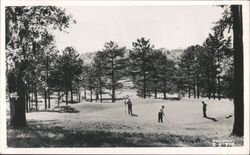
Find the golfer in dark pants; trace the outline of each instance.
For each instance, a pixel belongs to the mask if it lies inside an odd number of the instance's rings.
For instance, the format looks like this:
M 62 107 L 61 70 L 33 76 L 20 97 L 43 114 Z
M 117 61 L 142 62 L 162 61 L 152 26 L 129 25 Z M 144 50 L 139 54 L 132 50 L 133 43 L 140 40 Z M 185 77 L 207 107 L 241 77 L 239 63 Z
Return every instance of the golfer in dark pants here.
M 132 115 L 132 103 L 129 98 L 127 103 L 128 107 L 128 114 L 131 115 Z
M 165 116 L 163 110 L 164 110 L 164 106 L 162 106 L 158 114 L 158 121 L 159 123 L 163 123 L 163 116 Z
M 203 117 L 207 117 L 206 111 L 207 107 L 206 109 L 207 105 L 204 101 L 202 101 L 203 107 Z

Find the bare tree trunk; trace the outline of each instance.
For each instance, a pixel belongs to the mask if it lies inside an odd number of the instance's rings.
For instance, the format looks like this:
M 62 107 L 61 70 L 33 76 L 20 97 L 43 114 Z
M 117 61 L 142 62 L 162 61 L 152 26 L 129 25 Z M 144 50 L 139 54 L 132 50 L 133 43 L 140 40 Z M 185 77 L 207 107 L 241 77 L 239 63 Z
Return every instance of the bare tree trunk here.
M 48 87 L 48 108 L 52 107 L 51 106 L 50 101 L 50 89 Z
M 71 98 L 71 104 L 73 104 L 73 90 L 71 86 L 70 90 Z
M 191 97 L 191 93 L 190 80 L 190 76 L 188 72 L 188 95 L 190 99 Z M 189 73 L 189 70 L 188 71 Z
M 92 88 L 90 88 L 90 97 L 91 103 L 93 101 L 92 94 L 93 96 Z
M 209 101 L 211 97 L 211 92 L 210 79 L 210 75 L 208 70 L 207 77 L 207 83 L 208 97 Z
M 9 97 L 10 113 L 10 124 L 13 125 L 16 123 L 16 111 L 15 113 L 17 101 L 17 96 L 15 96 L 15 93 L 17 93 L 17 80 L 16 76 L 14 72 L 7 72 L 7 81 L 8 87 Z
M 243 45 L 242 18 L 242 6 L 240 5 L 232 5 L 231 8 L 232 8 L 233 18 L 233 36 L 234 44 L 233 42 L 234 48 L 234 65 L 235 69 L 234 76 L 234 122 L 232 134 L 238 136 L 244 136 L 244 95 L 244 86 L 243 82 L 244 78 L 243 65 Z
M 34 94 L 35 98 L 35 103 L 36 111 L 38 111 L 38 100 L 37 87 L 35 83 L 35 90 Z
M 47 54 L 46 59 L 46 78 L 47 88 L 46 92 L 47 94 L 45 98 L 47 97 L 48 98 L 48 108 L 50 108 L 50 91 L 48 77 L 49 72 L 48 74 L 49 70 L 49 58 Z M 46 108 L 47 108 L 47 104 L 46 104 Z M 44 103 L 47 103 L 47 100 L 46 102 Z
M 155 96 L 155 99 L 157 99 L 157 90 L 156 88 L 154 92 Z
M 25 95 L 25 100 L 26 108 L 26 112 L 29 112 L 29 106 L 28 103 L 29 105 L 28 101 L 29 99 L 28 98 L 28 94 L 27 85 L 25 85 L 25 90 L 26 88 Z
M 81 101 L 81 96 L 79 92 L 78 97 L 78 103 L 82 102 Z
M 86 88 L 84 88 L 84 97 L 86 100 Z
M 199 100 L 200 94 L 200 78 L 198 73 L 197 78 L 197 97 Z
M 216 80 L 214 80 L 215 82 L 215 84 L 213 88 L 213 98 L 215 101 L 216 97 Z
M 44 100 L 45 102 L 45 109 L 47 109 L 47 92 L 48 91 L 44 90 L 45 96 Z
M 166 96 L 166 90 L 163 91 L 164 99 L 168 98 Z
M 58 102 L 57 100 L 58 104 L 58 108 L 60 105 L 60 99 L 61 101 L 60 91 L 58 91 Z
M 79 87 L 78 94 L 78 101 L 80 104 L 81 100 L 81 91 Z
M 34 102 L 34 88 L 33 86 L 33 90 L 31 94 L 31 101 Z
M 73 88 L 72 75 L 70 73 L 70 86 L 71 100 L 71 104 L 73 104 Z
M 218 76 L 217 80 L 218 78 L 218 99 L 221 100 L 221 89 L 220 78 L 222 77 Z
M 25 84 L 23 80 L 24 75 L 24 71 L 26 67 L 26 66 L 25 62 L 22 62 L 21 67 L 20 66 L 19 71 L 17 77 L 17 96 L 18 94 L 17 100 L 12 100 L 17 102 L 14 102 L 13 108 L 15 108 L 14 110 L 13 117 L 11 121 L 11 125 L 14 127 L 22 127 L 27 126 L 25 111 L 25 94 L 26 90 L 25 88 Z
M 196 100 L 196 85 L 195 76 L 193 79 L 194 84 L 193 85 L 193 89 L 194 97 Z
M 146 74 L 144 70 L 143 75 L 143 98 L 146 99 Z
M 68 105 L 68 88 L 66 86 L 65 96 L 66 94 L 66 105 Z
M 100 100 L 102 104 L 102 82 L 100 77 L 99 81 L 100 85 L 99 91 L 100 95 Z
M 31 101 L 30 92 L 28 90 L 28 100 L 29 112 L 32 108 L 31 105 Z
M 112 57 L 112 63 L 111 64 L 112 70 L 112 74 L 111 72 L 112 76 L 112 103 L 116 102 L 115 101 L 115 75 L 114 68 L 114 64 L 113 60 L 114 61 Z
M 97 91 L 96 90 L 95 96 L 96 94 L 96 103 L 99 99 L 99 95 Z

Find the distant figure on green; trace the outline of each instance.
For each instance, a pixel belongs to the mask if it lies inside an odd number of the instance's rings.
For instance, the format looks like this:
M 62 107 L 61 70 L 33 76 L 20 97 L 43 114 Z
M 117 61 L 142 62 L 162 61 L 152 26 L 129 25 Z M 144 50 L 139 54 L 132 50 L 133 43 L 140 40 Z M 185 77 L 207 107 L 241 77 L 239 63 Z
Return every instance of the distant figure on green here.
M 162 106 L 158 113 L 158 121 L 159 123 L 163 123 L 163 116 L 165 116 L 164 111 L 164 106 Z
M 128 114 L 131 115 L 132 115 L 132 103 L 129 98 L 127 102 L 128 108 Z
M 207 104 L 203 101 L 202 100 L 203 108 L 203 117 L 207 117 L 206 111 L 207 109 Z

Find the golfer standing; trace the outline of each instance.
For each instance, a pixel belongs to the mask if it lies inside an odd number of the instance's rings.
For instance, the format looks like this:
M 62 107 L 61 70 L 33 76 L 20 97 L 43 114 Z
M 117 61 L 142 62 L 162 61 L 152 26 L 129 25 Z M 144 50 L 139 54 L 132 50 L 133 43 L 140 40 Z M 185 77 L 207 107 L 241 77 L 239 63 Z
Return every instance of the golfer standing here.
M 127 102 L 128 108 L 128 114 L 131 115 L 132 115 L 132 103 L 129 98 Z
M 162 106 L 158 113 L 158 121 L 159 123 L 163 123 L 163 116 L 165 116 L 164 111 L 164 106 Z
M 203 106 L 202 110 L 203 108 L 203 117 L 207 117 L 206 111 L 207 109 L 207 105 L 203 100 L 202 102 Z

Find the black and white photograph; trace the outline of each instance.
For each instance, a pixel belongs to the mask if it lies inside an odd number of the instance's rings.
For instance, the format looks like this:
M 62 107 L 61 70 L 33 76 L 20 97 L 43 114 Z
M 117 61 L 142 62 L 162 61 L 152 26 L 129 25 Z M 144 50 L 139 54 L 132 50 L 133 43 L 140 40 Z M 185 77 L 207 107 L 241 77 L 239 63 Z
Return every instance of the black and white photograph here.
M 168 149 L 188 149 L 178 153 L 188 153 L 195 149 L 207 148 L 207 152 L 192 152 L 195 153 L 215 153 L 219 151 L 227 154 L 234 153 L 249 153 L 249 30 L 249 1 L 239 1 L 232 3 L 228 1 L 218 1 L 214 3 L 190 2 L 170 4 L 165 1 L 160 2 L 146 1 L 128 2 L 124 1 L 90 2 L 82 1 L 74 2 L 66 1 L 65 3 L 58 1 L 43 3 L 36 1 L 19 1 L 18 3 L 3 1 L 1 7 L 1 140 L 1 153 L 16 152 L 20 149 L 25 152 L 29 149 L 57 149 L 61 153 L 79 150 L 79 153 L 90 153 L 83 150 L 88 148 L 98 154 L 98 149 L 110 148 L 109 153 L 133 153 L 133 149 L 140 153 L 149 153 L 145 150 L 152 148 L 151 153 L 157 153 L 157 149 L 162 153 L 167 153 Z M 66 152 L 59 150 L 67 148 Z

